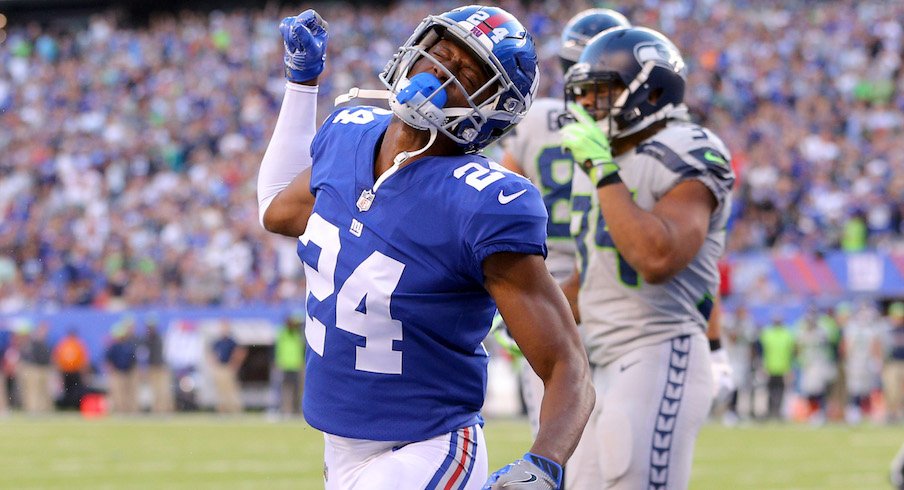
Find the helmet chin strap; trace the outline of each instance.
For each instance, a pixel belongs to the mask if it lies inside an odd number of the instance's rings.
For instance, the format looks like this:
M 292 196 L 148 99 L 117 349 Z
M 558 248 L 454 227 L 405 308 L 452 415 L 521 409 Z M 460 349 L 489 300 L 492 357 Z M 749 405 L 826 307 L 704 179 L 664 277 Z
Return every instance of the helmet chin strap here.
M 385 90 L 361 89 L 357 87 L 352 87 L 347 93 L 339 95 L 335 98 L 334 105 L 335 106 L 346 103 L 357 98 L 381 100 L 388 100 L 392 95 L 391 91 Z

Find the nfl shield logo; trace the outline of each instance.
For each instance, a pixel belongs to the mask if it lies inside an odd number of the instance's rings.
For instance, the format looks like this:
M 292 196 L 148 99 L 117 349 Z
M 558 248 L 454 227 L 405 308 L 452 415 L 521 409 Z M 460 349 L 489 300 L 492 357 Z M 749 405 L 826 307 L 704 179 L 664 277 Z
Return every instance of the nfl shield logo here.
M 356 205 L 360 212 L 365 212 L 369 210 L 371 206 L 374 199 L 374 194 L 371 190 L 367 189 L 362 192 L 357 201 Z

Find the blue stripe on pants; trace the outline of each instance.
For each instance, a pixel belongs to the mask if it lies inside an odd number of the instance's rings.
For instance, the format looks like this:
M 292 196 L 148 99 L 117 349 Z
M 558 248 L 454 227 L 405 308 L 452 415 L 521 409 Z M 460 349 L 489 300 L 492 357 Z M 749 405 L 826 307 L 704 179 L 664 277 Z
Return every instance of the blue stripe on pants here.
M 447 456 L 429 483 L 427 488 L 431 489 L 436 488 L 440 481 L 447 472 L 450 466 L 455 459 L 458 448 L 458 431 L 456 431 L 451 433 L 449 450 Z

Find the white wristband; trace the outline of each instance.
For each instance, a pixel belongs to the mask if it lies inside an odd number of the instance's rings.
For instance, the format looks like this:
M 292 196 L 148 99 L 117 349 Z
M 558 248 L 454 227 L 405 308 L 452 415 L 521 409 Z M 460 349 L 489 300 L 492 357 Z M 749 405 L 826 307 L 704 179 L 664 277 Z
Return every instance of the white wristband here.
M 262 225 L 265 212 L 277 194 L 286 188 L 297 175 L 312 166 L 310 146 L 316 132 L 317 97 L 318 87 L 287 82 L 284 98 L 274 130 L 260 166 L 257 185 L 257 191 L 259 207 L 259 219 Z

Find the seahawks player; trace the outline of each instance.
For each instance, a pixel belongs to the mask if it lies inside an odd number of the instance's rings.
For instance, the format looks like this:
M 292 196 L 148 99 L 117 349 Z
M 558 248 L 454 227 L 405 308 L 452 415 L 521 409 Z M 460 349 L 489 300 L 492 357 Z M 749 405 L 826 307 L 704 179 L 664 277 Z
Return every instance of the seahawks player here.
M 325 433 L 325 488 L 481 488 L 488 472 L 480 411 L 485 395 L 487 355 L 481 344 L 497 306 L 528 359 L 547 385 L 540 430 L 528 454 L 486 480 L 494 488 L 512 482 L 532 482 L 523 488 L 559 488 L 564 463 L 574 449 L 593 404 L 593 392 L 583 351 L 565 299 L 544 266 L 546 213 L 537 191 L 525 181 L 476 153 L 510 129 L 528 111 L 537 83 L 536 56 L 531 38 L 516 19 L 500 8 L 469 6 L 425 18 L 379 77 L 388 92 L 353 90 L 348 96 L 387 97 L 392 111 L 366 106 L 337 109 L 315 133 L 317 81 L 326 57 L 327 25 L 312 10 L 282 21 L 288 91 L 259 173 L 258 194 L 262 224 L 270 231 L 299 238 L 298 253 L 304 263 L 307 285 L 305 334 L 307 343 L 304 413 L 307 421 Z
M 566 97 L 575 122 L 562 127 L 562 143 L 587 172 L 588 179 L 573 182 L 574 205 L 581 214 L 579 253 L 583 266 L 578 302 L 597 393 L 595 436 L 601 446 L 599 457 L 605 488 L 687 488 L 695 439 L 711 405 L 713 384 L 705 332 L 719 280 L 717 262 L 723 251 L 730 204 L 729 195 L 734 179 L 725 145 L 712 131 L 689 122 L 683 100 L 687 72 L 679 52 L 667 38 L 649 29 L 633 27 L 608 30 L 590 41 L 578 61 L 566 75 Z
M 561 282 L 570 276 L 574 268 L 575 245 L 570 232 L 571 211 L 570 198 L 571 184 L 574 166 L 571 156 L 561 148 L 559 117 L 564 111 L 564 103 L 561 99 L 549 98 L 538 98 L 533 104 L 524 119 L 509 136 L 501 141 L 504 149 L 503 166 L 525 176 L 541 191 L 549 218 L 547 229 L 549 251 L 546 262 L 553 277 Z M 611 9 L 594 8 L 580 12 L 566 24 L 561 37 L 559 56 L 563 73 L 575 63 L 588 40 L 597 34 L 613 27 L 626 27 L 630 25 L 623 15 Z
M 577 281 L 569 281 L 575 268 L 575 242 L 570 232 L 571 212 L 571 189 L 574 166 L 571 156 L 561 148 L 561 138 L 559 134 L 559 119 L 565 108 L 563 99 L 541 98 L 535 100 L 525 118 L 509 136 L 501 141 L 504 149 L 503 166 L 524 175 L 540 190 L 549 218 L 547 225 L 547 243 L 548 251 L 546 265 L 554 279 L 567 288 L 572 287 L 566 294 L 576 295 Z M 626 27 L 630 25 L 623 15 L 611 9 L 592 8 L 581 12 L 568 21 L 561 36 L 559 56 L 564 73 L 577 61 L 585 45 L 594 35 L 614 27 Z M 566 487 L 571 490 L 582 488 L 598 488 L 599 477 L 592 438 L 583 438 L 572 456 L 565 475 Z M 540 405 L 543 395 L 543 383 L 527 363 L 522 363 L 520 376 L 522 391 L 532 429 L 535 433 L 539 423 Z

